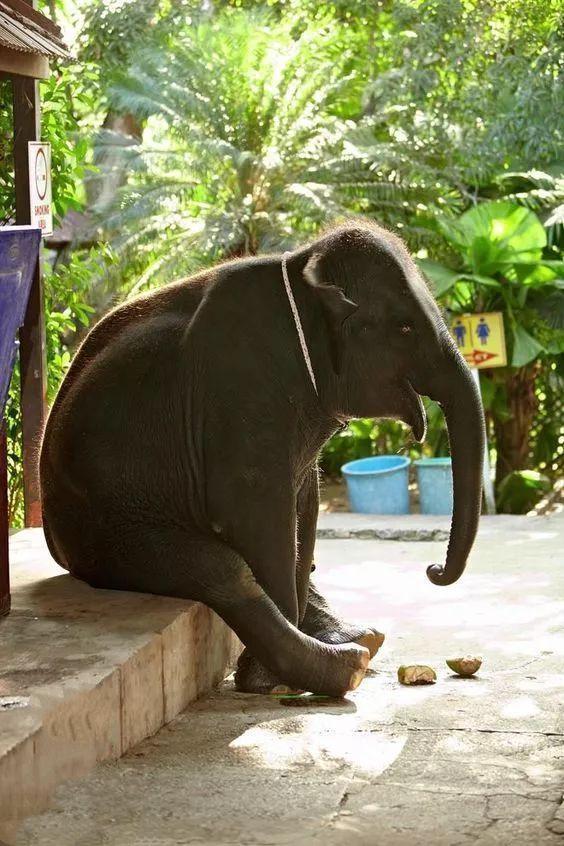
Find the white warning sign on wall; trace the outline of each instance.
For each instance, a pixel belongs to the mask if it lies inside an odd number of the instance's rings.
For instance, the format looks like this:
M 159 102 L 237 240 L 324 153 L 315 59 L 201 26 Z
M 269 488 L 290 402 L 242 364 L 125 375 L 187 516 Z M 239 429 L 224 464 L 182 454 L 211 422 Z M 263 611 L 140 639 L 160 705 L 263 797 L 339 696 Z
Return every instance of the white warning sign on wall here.
M 35 142 L 28 142 L 29 168 L 30 208 L 30 226 L 40 228 L 43 236 L 51 235 L 53 231 L 52 198 L 51 183 L 51 147 L 49 143 Z

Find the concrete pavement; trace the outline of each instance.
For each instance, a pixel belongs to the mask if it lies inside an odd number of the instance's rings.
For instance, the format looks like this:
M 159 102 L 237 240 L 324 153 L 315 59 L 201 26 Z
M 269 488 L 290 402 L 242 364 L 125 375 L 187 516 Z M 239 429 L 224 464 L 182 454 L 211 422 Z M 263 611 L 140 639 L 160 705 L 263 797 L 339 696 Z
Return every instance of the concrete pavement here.
M 239 641 L 217 615 L 201 604 L 142 594 L 96 590 L 64 573 L 49 556 L 41 530 L 31 529 L 13 534 L 10 544 L 12 579 L 12 613 L 0 619 L 0 843 L 10 838 L 21 817 L 45 808 L 57 784 L 88 772 L 98 761 L 116 758 L 170 721 L 191 702 L 224 679 L 241 647 Z
M 432 586 L 424 576 L 427 564 L 444 559 L 445 543 L 436 541 L 318 540 L 316 580 L 344 616 L 375 623 L 388 639 L 372 663 L 372 672 L 347 701 L 304 707 L 270 698 L 236 694 L 228 682 L 220 691 L 191 705 L 180 717 L 117 761 L 100 765 L 86 778 L 60 786 L 50 811 L 28 819 L 13 842 L 20 846 L 167 846 L 198 843 L 226 846 L 230 844 L 377 844 L 383 846 L 454 846 L 458 844 L 525 846 L 557 846 L 564 842 L 564 518 L 485 518 L 468 570 L 459 583 L 447 588 Z M 399 663 L 426 662 L 438 670 L 437 685 L 405 689 L 395 679 Z M 476 679 L 453 678 L 443 659 L 466 653 L 482 655 L 485 663 Z

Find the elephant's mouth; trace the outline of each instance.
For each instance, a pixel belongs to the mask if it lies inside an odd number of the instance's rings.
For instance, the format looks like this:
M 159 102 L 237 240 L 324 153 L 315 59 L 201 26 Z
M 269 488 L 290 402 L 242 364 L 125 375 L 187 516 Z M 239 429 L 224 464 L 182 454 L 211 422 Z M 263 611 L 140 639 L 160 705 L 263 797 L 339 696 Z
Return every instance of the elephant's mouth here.
M 426 435 L 427 423 L 425 411 L 421 397 L 415 390 L 409 381 L 406 381 L 403 393 L 403 399 L 405 406 L 401 413 L 401 419 L 410 426 L 415 440 L 420 443 L 424 440 Z

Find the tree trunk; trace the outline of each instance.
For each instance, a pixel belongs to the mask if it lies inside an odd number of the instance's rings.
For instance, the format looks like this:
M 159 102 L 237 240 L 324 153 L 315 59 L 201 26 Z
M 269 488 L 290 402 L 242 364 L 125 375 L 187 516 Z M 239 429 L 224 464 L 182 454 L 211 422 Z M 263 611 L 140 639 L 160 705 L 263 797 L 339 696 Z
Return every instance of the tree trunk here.
M 95 207 L 106 208 L 111 206 L 120 187 L 125 183 L 127 176 L 119 151 L 109 148 L 97 148 L 94 162 L 99 172 L 89 177 L 86 184 L 87 204 L 88 209 Z M 133 114 L 119 114 L 111 111 L 106 115 L 101 129 L 124 136 L 124 143 L 128 138 L 131 143 L 139 143 L 142 139 L 144 123 L 139 121 Z
M 496 487 L 511 471 L 528 469 L 530 448 L 529 435 L 538 405 L 535 390 L 536 377 L 540 366 L 536 362 L 516 370 L 510 369 L 505 370 L 505 385 L 507 401 L 507 419 L 494 418 L 494 428 L 497 452 L 496 473 Z

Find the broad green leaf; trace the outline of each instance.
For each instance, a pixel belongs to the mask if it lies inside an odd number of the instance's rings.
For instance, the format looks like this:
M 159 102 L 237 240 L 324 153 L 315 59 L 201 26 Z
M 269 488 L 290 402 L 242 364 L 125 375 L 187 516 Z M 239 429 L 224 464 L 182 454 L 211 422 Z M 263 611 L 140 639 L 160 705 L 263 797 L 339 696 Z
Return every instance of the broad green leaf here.
M 558 274 L 556 269 L 552 268 L 541 262 L 535 263 L 516 263 L 506 271 L 506 276 L 512 282 L 519 284 L 538 287 L 542 287 L 545 284 L 551 284 Z
M 499 250 L 496 244 L 488 236 L 480 235 L 469 241 L 468 247 L 466 253 L 468 266 L 477 272 L 490 273 L 500 269 L 501 266 L 498 260 L 499 256 Z
M 418 259 L 417 263 L 422 272 L 431 279 L 436 296 L 440 296 L 450 289 L 460 277 L 459 273 L 448 268 L 436 262 L 425 259 Z
M 484 276 L 476 274 L 469 274 L 463 273 L 459 275 L 459 279 L 469 281 L 479 285 L 483 285 L 487 287 L 501 287 L 501 283 L 497 280 L 493 278 L 488 276 Z
M 540 353 L 544 351 L 544 347 L 525 330 L 521 325 L 517 325 L 514 331 L 514 344 L 512 361 L 511 363 L 513 367 L 522 367 L 537 358 Z
M 473 237 L 473 233 L 469 231 L 461 222 L 463 216 L 456 219 L 446 218 L 439 218 L 437 221 L 438 227 L 449 241 L 460 248 L 468 247 Z
M 488 276 L 501 271 L 513 264 L 527 262 L 534 263 L 541 259 L 542 251 L 547 242 L 546 233 L 541 223 L 535 214 L 524 207 L 505 201 L 483 203 L 465 212 L 456 223 L 444 222 L 441 227 L 447 236 L 462 252 L 467 266 L 475 273 Z
M 557 277 L 564 278 L 564 261 L 560 260 L 542 260 L 542 266 L 547 268 L 553 271 Z
M 545 343 L 547 352 L 552 355 L 561 355 L 564 351 L 564 330 L 559 330 L 553 334 L 551 338 Z
M 462 308 L 465 312 L 473 310 L 474 306 L 474 290 L 470 283 L 469 283 L 463 279 L 458 279 L 453 289 L 453 293 L 457 302 L 457 311 L 458 307 Z

